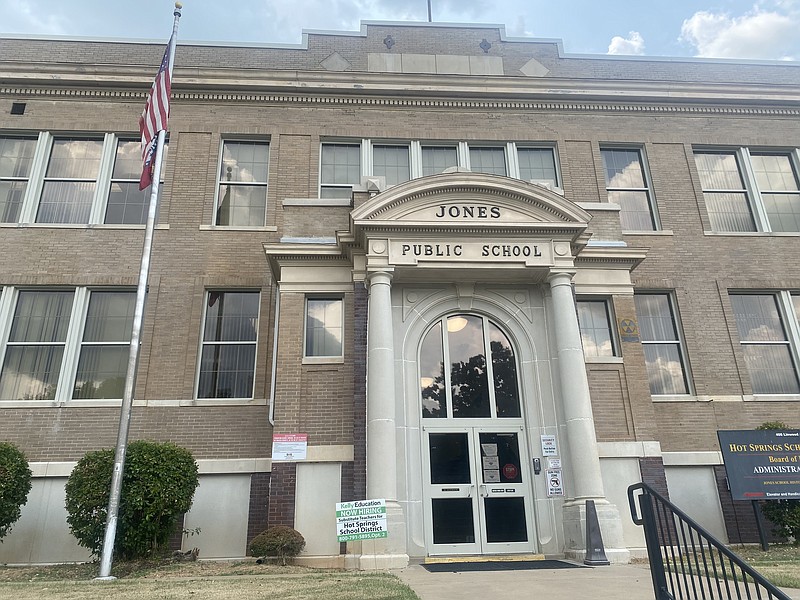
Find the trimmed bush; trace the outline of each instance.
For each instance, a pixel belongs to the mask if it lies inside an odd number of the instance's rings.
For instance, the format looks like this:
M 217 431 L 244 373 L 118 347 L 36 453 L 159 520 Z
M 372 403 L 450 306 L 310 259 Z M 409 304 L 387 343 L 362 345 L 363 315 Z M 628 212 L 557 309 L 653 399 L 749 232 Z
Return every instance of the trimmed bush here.
M 26 503 L 28 494 L 31 488 L 32 473 L 29 468 L 27 459 L 23 453 L 12 444 L 7 442 L 0 442 L 0 542 L 8 533 L 13 525 L 21 515 L 21 507 Z
M 145 558 L 163 553 L 181 515 L 189 510 L 198 481 L 197 465 L 189 451 L 174 444 L 148 441 L 136 441 L 128 444 L 118 517 L 114 556 L 123 559 Z M 99 556 L 102 550 L 114 459 L 114 450 L 102 450 L 87 453 L 77 464 L 66 484 L 66 497 L 67 521 L 79 544 Z
M 274 526 L 257 535 L 249 544 L 249 555 L 258 557 L 271 556 L 279 557 L 284 565 L 286 565 L 286 559 L 296 557 L 302 551 L 305 546 L 305 541 L 303 537 L 299 532 L 292 528 L 287 526 Z

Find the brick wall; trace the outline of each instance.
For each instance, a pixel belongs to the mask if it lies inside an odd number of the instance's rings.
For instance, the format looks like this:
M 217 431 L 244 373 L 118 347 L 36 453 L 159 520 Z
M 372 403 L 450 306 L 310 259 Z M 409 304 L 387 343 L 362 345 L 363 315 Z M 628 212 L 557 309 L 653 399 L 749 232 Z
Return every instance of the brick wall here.
M 256 536 L 268 528 L 269 519 L 270 473 L 253 473 L 251 476 L 250 495 L 248 519 L 247 538 L 248 543 Z
M 294 527 L 296 487 L 296 463 L 273 463 L 269 482 L 268 521 L 269 526 L 281 525 Z

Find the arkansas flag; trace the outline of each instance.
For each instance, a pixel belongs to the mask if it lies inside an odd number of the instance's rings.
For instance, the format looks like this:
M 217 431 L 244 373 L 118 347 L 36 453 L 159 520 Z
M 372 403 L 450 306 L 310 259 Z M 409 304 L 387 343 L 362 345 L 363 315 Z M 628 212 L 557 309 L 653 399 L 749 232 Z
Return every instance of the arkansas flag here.
M 147 96 L 145 107 L 139 121 L 140 129 L 143 167 L 140 179 L 139 189 L 143 190 L 151 185 L 157 144 L 158 133 L 162 130 L 167 130 L 167 123 L 169 115 L 169 104 L 171 89 L 171 82 L 169 70 L 169 56 L 172 45 L 171 39 L 164 54 L 158 73 Z

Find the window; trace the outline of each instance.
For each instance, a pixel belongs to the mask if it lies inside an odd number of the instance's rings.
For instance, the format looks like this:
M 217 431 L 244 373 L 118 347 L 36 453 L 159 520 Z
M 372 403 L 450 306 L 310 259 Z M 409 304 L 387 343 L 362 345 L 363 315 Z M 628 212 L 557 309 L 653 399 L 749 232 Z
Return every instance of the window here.
M 475 172 L 507 176 L 529 181 L 543 182 L 558 190 L 559 182 L 555 147 L 512 143 L 495 144 L 458 142 L 386 142 L 364 139 L 357 142 L 323 142 L 321 148 L 320 173 L 320 198 L 350 198 L 354 187 L 359 185 L 363 177 L 383 176 L 387 187 L 400 184 L 411 179 L 438 174 L 452 167 L 459 167 Z
M 305 357 L 343 357 L 343 301 L 339 298 L 308 298 L 306 302 Z
M 608 201 L 620 205 L 620 220 L 622 229 L 629 231 L 652 231 L 656 229 L 656 223 L 651 194 L 641 149 L 615 148 L 602 148 L 601 152 L 605 175 Z
M 70 138 L 54 139 L 45 176 L 36 219 L 37 223 L 89 223 L 89 218 L 95 194 L 97 178 L 99 173 L 103 142 L 99 140 L 87 140 Z
M 89 290 L 85 288 L 70 290 L 39 290 L 6 288 L 10 301 L 5 304 L 12 317 L 7 332 L 0 332 L 0 401 L 53 401 L 62 403 L 71 399 L 121 399 L 126 374 L 136 292 L 128 291 Z
M 800 296 L 790 296 L 786 293 L 771 294 L 731 294 L 730 298 L 737 325 L 738 333 L 751 382 L 752 391 L 756 394 L 800 394 L 796 364 L 796 360 L 784 320 L 784 315 L 788 315 L 797 322 L 797 310 L 800 306 Z
M 505 176 L 507 173 L 504 147 L 476 147 L 470 146 L 469 151 L 470 169 L 474 172 L 501 175 Z
M 666 395 L 689 394 L 689 388 L 682 344 L 679 334 L 677 320 L 671 295 L 664 293 L 643 293 L 634 295 L 636 311 L 651 393 L 655 395 Z
M 553 188 L 559 186 L 556 170 L 554 152 L 552 148 L 535 148 L 517 147 L 517 153 L 520 179 L 527 181 L 540 181 L 549 182 Z
M 218 204 L 215 221 L 216 226 L 263 227 L 266 222 L 266 213 L 269 145 L 265 143 L 224 141 L 223 146 L 219 177 Z
M 408 146 L 378 145 L 373 145 L 373 175 L 385 177 L 386 185 L 391 186 L 410 180 L 410 165 L 409 150 Z
M 614 356 L 615 352 L 610 324 L 611 322 L 608 303 L 604 300 L 577 300 L 578 317 L 584 353 L 585 357 L 599 357 Z
M 441 173 L 449 168 L 458 166 L 458 152 L 456 146 L 423 146 L 421 150 L 422 162 L 422 172 L 423 176 L 427 176 Z
M 197 398 L 253 398 L 253 392 L 260 294 L 256 292 L 208 291 L 207 296 Z
M 146 222 L 150 190 L 138 191 L 138 184 L 141 172 L 140 142 L 109 134 L 99 137 L 54 136 L 48 132 L 41 132 L 37 139 L 22 137 L 0 137 L 0 223 L 82 224 L 142 225 Z
M 0 138 L 0 223 L 13 223 L 18 221 L 22 205 L 31 171 L 36 144 L 36 140 L 28 138 Z
M 756 152 L 746 148 L 735 150 L 707 151 L 695 151 L 695 158 L 712 230 L 716 232 L 800 232 L 800 182 L 798 178 L 797 153 Z
M 353 186 L 361 182 L 360 144 L 323 143 L 321 153 L 321 187 L 320 194 L 322 198 L 351 198 Z
M 108 224 L 146 224 L 151 192 L 150 186 L 144 190 L 139 190 L 139 183 L 142 170 L 141 147 L 140 141 L 126 140 L 119 139 L 117 143 L 114 164 L 112 171 L 104 222 Z M 162 155 L 162 165 L 166 163 L 168 144 L 165 143 Z M 163 186 L 163 167 L 159 189 L 159 195 Z

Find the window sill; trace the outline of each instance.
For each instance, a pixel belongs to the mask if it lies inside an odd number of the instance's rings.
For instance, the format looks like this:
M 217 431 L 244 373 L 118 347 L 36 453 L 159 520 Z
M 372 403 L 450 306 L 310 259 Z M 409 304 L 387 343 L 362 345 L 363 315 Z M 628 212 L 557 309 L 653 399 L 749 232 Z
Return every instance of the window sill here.
M 332 357 L 325 357 L 321 356 L 319 357 L 303 357 L 302 364 L 306 365 L 335 364 L 344 364 L 344 356 Z
M 227 226 L 205 225 L 199 225 L 199 231 L 236 231 L 243 232 L 241 231 L 260 232 L 277 232 L 277 226 L 257 226 L 253 227 L 237 226 Z
M 584 361 L 588 364 L 623 364 L 623 357 L 615 356 L 586 356 Z
M 673 236 L 674 234 L 673 230 L 668 230 L 663 230 L 644 231 L 632 230 L 622 230 L 622 235 L 652 236 Z
M 682 402 L 693 402 L 704 401 L 703 398 L 705 397 L 700 397 L 693 395 L 686 394 L 686 395 L 650 395 L 653 402 L 661 403 Z
M 46 229 L 97 229 L 120 230 L 144 230 L 147 226 L 143 224 L 106 224 L 102 223 L 92 224 L 49 223 L 0 223 L 0 228 L 23 228 Z M 170 230 L 170 224 L 157 224 L 154 229 L 161 230 Z
M 620 212 L 621 208 L 619 204 L 608 202 L 576 202 L 577 206 L 585 210 L 590 211 L 605 211 Z
M 321 207 L 352 207 L 352 200 L 345 198 L 285 198 L 282 202 L 282 206 L 298 206 Z
M 796 237 L 800 236 L 800 232 L 725 232 L 703 231 L 705 236 L 715 236 L 748 237 Z
M 744 395 L 742 399 L 746 402 L 796 402 L 800 401 L 800 394 L 753 394 L 751 395 Z
M 187 400 L 171 399 L 137 400 L 133 401 L 133 407 L 137 408 L 146 407 L 184 407 L 239 406 L 265 406 L 269 403 L 264 398 L 254 399 L 237 399 L 210 398 L 206 399 L 191 399 Z M 82 400 L 70 400 L 66 402 L 40 401 L 0 400 L 0 410 L 5 408 L 12 409 L 29 408 L 27 409 L 58 408 L 120 408 L 123 400 L 103 399 L 93 400 L 86 399 Z

